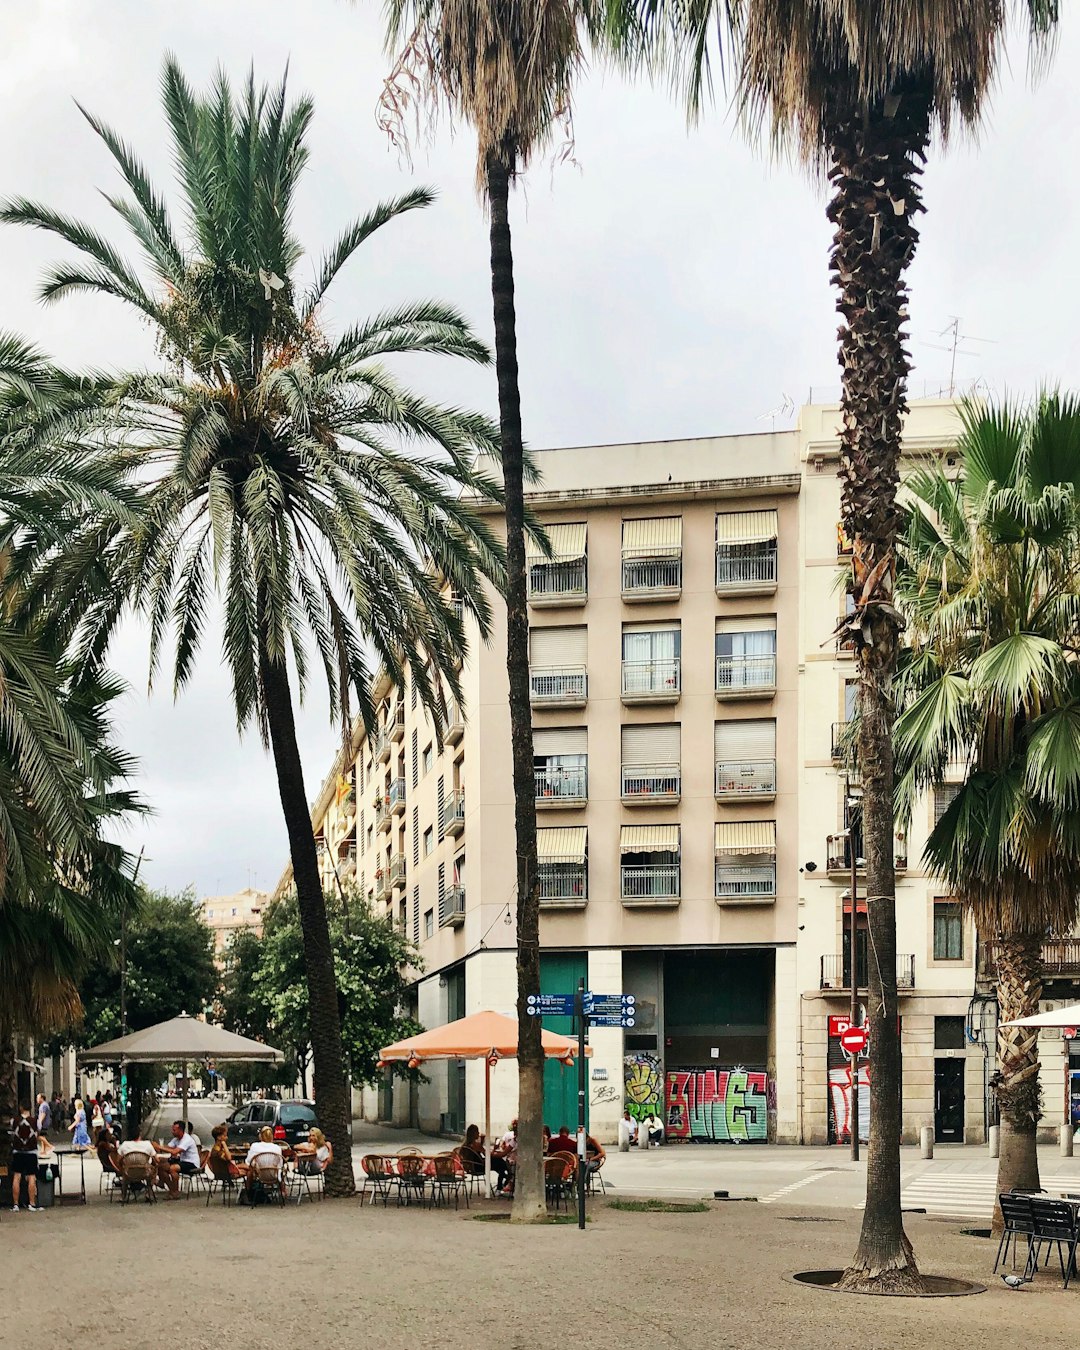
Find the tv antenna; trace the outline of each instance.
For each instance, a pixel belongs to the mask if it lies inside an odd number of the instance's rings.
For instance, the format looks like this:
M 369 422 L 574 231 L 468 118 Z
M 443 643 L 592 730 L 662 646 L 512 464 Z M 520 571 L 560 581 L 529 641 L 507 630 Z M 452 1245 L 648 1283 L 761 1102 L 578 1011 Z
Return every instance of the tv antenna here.
M 996 340 L 975 337 L 962 331 L 962 319 L 958 316 L 950 316 L 950 322 L 936 336 L 949 338 L 948 345 L 923 342 L 919 344 L 935 350 L 950 352 L 950 364 L 949 381 L 947 394 L 950 399 L 955 396 L 955 377 L 957 356 L 967 357 L 978 356 L 978 352 L 964 349 L 964 344 L 972 342 L 993 345 Z
M 775 432 L 775 423 L 778 416 L 785 419 L 792 417 L 795 411 L 795 405 L 792 397 L 783 392 L 779 405 L 761 415 L 757 421 L 771 420 L 771 429 Z

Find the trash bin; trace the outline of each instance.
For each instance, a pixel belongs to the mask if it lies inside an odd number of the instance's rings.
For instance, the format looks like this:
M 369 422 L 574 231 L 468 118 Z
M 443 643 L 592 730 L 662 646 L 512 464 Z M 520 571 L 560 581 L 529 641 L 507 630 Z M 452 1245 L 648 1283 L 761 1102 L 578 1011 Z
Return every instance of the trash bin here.
M 37 1176 L 37 1203 L 40 1208 L 50 1208 L 54 1206 L 55 1200 L 55 1185 L 56 1167 L 50 1164 L 45 1166 L 39 1166 Z

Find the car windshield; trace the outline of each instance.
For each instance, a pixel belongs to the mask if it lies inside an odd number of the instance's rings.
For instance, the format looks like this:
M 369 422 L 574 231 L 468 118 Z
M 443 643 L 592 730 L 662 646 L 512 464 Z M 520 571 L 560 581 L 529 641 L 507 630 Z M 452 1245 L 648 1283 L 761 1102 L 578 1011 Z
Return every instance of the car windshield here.
M 302 1105 L 284 1104 L 280 1110 L 280 1120 L 282 1124 L 288 1124 L 302 1122 L 312 1122 L 316 1119 L 314 1111 L 310 1108 Z

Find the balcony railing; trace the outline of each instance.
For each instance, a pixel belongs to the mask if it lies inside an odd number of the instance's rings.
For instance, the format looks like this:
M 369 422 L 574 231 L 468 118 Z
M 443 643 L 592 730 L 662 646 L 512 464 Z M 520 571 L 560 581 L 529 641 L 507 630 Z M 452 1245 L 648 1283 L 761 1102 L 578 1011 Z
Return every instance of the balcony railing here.
M 585 863 L 551 863 L 539 862 L 538 869 L 539 901 L 541 908 L 581 908 L 587 904 L 587 867 Z
M 584 665 L 530 668 L 530 699 L 533 706 L 566 707 L 585 706 L 587 699 L 587 671 Z
M 406 805 L 406 785 L 404 777 L 398 777 L 392 781 L 389 792 L 389 808 L 392 815 L 399 815 L 404 813 Z
M 386 729 L 382 728 L 374 735 L 373 753 L 377 762 L 386 764 L 389 760 L 391 752 L 391 743 Z
M 777 580 L 777 551 L 775 543 L 771 548 L 767 547 L 752 551 L 743 546 L 720 546 L 716 553 L 715 587 L 718 593 L 770 591 L 775 589 Z
M 389 737 L 392 742 L 398 743 L 403 740 L 405 732 L 405 724 L 406 716 L 404 704 L 398 703 L 391 718 L 389 726 Z
M 675 701 L 679 698 L 681 690 L 681 663 L 678 657 L 647 661 L 622 661 L 622 698 L 624 702 L 662 702 Z
M 528 567 L 528 599 L 532 605 L 551 605 L 583 602 L 587 597 L 587 575 L 585 558 L 553 559 L 549 561 L 533 562 Z
M 826 954 L 821 956 L 820 989 L 851 990 L 851 961 L 846 954 Z M 913 990 L 915 986 L 915 954 L 897 954 L 896 958 L 896 970 L 897 986 L 899 990 Z M 856 963 L 857 989 L 864 990 L 868 989 L 868 973 L 866 959 L 860 954 Z
M 464 731 L 464 722 L 461 708 L 454 699 L 447 702 L 446 715 L 446 724 L 445 739 L 448 744 L 455 745 L 462 739 Z
M 681 766 L 677 764 L 643 765 L 623 766 L 621 792 L 623 800 L 630 804 L 660 804 L 678 800 L 681 794 Z
M 547 807 L 579 804 L 587 800 L 587 765 L 544 768 L 538 767 L 534 769 L 536 806 Z
M 679 898 L 681 887 L 681 866 L 679 862 L 641 865 L 622 864 L 621 869 L 621 897 L 625 902 L 644 904 L 665 903 Z
M 1045 940 L 1041 947 L 1041 959 L 1044 977 L 1064 976 L 1071 977 L 1080 977 L 1080 938 L 1059 938 Z M 995 941 L 984 944 L 983 953 L 984 972 L 990 978 L 996 978 L 999 946 Z
M 831 731 L 831 757 L 834 763 L 840 763 L 849 758 L 854 747 L 852 732 L 853 723 L 847 720 L 833 723 Z
M 775 861 L 757 865 L 715 864 L 714 897 L 719 902 L 746 900 L 751 901 L 772 900 L 776 894 L 776 868 Z
M 759 760 L 727 760 L 715 762 L 715 795 L 718 801 L 762 800 L 776 797 L 776 759 L 763 759 Z
M 773 652 L 759 655 L 722 655 L 716 657 L 715 684 L 716 698 L 721 699 L 749 698 L 769 696 L 775 692 L 776 680 L 776 657 Z
M 389 900 L 391 893 L 391 885 L 389 873 L 386 869 L 376 873 L 374 884 L 374 897 L 377 902 L 384 902 Z
M 455 790 L 448 795 L 444 803 L 443 812 L 443 826 L 444 832 L 452 837 L 458 836 L 463 832 L 465 816 L 465 799 L 463 790 Z
M 392 819 L 389 798 L 381 797 L 375 801 L 376 827 L 381 833 L 390 829 Z
M 395 889 L 404 887 L 406 883 L 406 859 L 404 853 L 397 853 L 391 856 L 389 867 L 390 884 Z
M 850 838 L 846 833 L 827 836 L 827 870 L 829 874 L 842 877 L 850 873 L 851 863 Z M 906 840 L 897 836 L 894 840 L 894 866 L 897 873 L 907 871 Z M 862 873 L 866 868 L 865 847 L 861 836 L 856 834 L 856 871 Z
M 652 557 L 622 557 L 622 597 L 629 601 L 670 596 L 680 591 L 682 582 L 682 550 L 672 550 L 669 554 Z
M 459 927 L 464 923 L 466 894 L 464 885 L 453 885 L 447 889 L 440 923 L 440 927 Z

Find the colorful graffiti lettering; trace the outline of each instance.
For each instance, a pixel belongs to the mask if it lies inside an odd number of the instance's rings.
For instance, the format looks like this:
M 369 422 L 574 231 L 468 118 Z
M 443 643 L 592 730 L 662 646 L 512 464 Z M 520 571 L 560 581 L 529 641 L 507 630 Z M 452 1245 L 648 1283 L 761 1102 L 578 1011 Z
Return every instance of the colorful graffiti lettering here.
M 843 1143 L 850 1141 L 852 1110 L 852 1067 L 849 1063 L 842 1067 L 828 1069 L 829 1112 L 830 1138 L 832 1142 Z M 869 1093 L 870 1081 L 870 1071 L 867 1061 L 860 1061 L 858 1069 L 859 1101 L 859 1133 L 861 1142 L 869 1142 L 870 1107 Z
M 728 1069 L 697 1069 L 669 1071 L 666 1075 L 665 1111 L 667 1137 L 669 1141 L 725 1142 L 766 1142 L 768 1134 L 768 1075 L 763 1071 L 748 1071 L 740 1067 Z
M 641 1120 L 660 1108 L 661 1103 L 662 1083 L 660 1060 L 657 1055 L 646 1052 L 627 1054 L 624 1058 L 624 1092 L 626 1108 L 633 1118 Z

